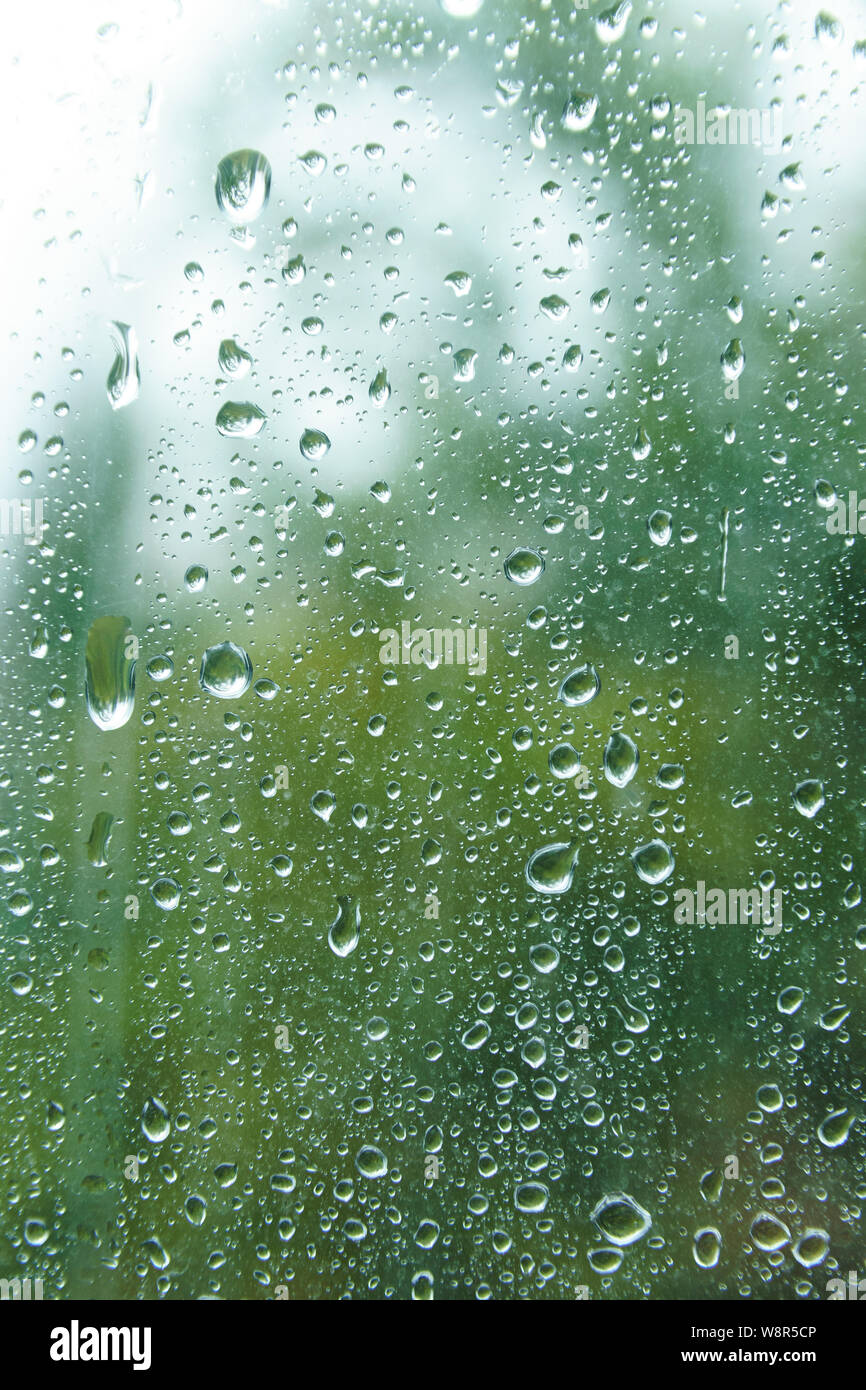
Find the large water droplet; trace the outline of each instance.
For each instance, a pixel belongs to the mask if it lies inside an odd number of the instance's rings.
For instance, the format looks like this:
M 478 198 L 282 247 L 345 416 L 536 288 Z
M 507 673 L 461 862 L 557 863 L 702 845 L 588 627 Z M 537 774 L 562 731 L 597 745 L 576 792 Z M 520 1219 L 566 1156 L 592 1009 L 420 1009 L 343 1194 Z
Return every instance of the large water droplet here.
M 461 1038 L 461 1043 L 468 1050 L 473 1051 L 481 1048 L 491 1035 L 491 1027 L 485 1020 L 479 1020 L 465 1030 Z
M 590 662 L 578 667 L 563 680 L 558 693 L 558 698 L 568 706 L 579 706 L 589 702 L 599 693 L 601 682 L 595 667 Z
M 375 375 L 369 387 L 369 398 L 373 405 L 380 408 L 384 407 L 390 397 L 391 390 L 386 371 L 383 367 Z
M 674 856 L 665 842 L 660 839 L 655 839 L 633 851 L 632 860 L 639 877 L 645 882 L 654 885 L 662 883 L 673 873 L 675 866 Z
M 249 687 L 252 677 L 252 664 L 245 650 L 229 641 L 227 641 L 207 649 L 202 658 L 199 677 L 201 688 L 207 693 L 221 699 L 236 699 L 243 695 Z
M 503 568 L 506 576 L 510 581 L 518 585 L 526 586 L 535 583 L 543 572 L 545 567 L 543 558 L 533 550 L 528 548 L 516 548 L 508 556 L 504 562 Z
M 823 784 L 820 780 L 814 779 L 804 781 L 797 785 L 793 793 L 794 805 L 801 815 L 809 819 L 814 818 L 823 807 L 825 803 L 825 798 Z
M 662 547 L 666 546 L 670 541 L 672 532 L 672 518 L 669 512 L 662 510 L 655 510 L 649 518 L 647 525 L 650 538 L 655 545 Z
M 151 896 L 158 907 L 165 912 L 172 911 L 180 904 L 181 892 L 178 882 L 169 877 L 161 877 L 154 882 L 150 888 Z
M 837 1148 L 842 1146 L 847 1140 L 854 1117 L 848 1109 L 840 1109 L 827 1116 L 817 1129 L 818 1137 L 822 1145 L 827 1148 Z
M 571 132 L 578 132 L 586 129 L 591 125 L 597 110 L 598 102 L 595 96 L 584 91 L 573 91 L 569 97 L 562 112 L 561 123 L 565 130 Z
M 792 1253 L 799 1264 L 806 1268 L 811 1268 L 821 1264 L 829 1253 L 830 1245 L 829 1232 L 820 1228 L 808 1228 L 799 1238 L 793 1248 Z
M 359 903 L 348 897 L 340 897 L 337 916 L 329 928 L 328 943 L 334 954 L 340 957 L 346 957 L 355 950 L 359 942 L 361 918 Z
M 131 637 L 129 618 L 106 615 L 95 620 L 89 631 L 86 647 L 85 697 L 88 712 L 95 725 L 104 730 L 119 729 L 127 723 L 133 713 L 135 689 L 135 660 L 132 654 L 137 645 Z
M 107 850 L 114 818 L 110 813 L 101 810 L 94 818 L 86 848 L 89 861 L 94 867 L 101 867 L 107 864 Z
M 572 885 L 574 869 L 578 858 L 578 850 L 569 843 L 554 843 L 535 852 L 531 857 L 526 867 L 525 874 L 527 882 L 534 890 L 547 895 L 555 895 L 565 893 Z
M 605 1196 L 600 1200 L 591 1214 L 591 1218 L 602 1234 L 611 1244 L 620 1247 L 628 1246 L 643 1237 L 652 1225 L 651 1215 L 633 1198 L 624 1192 L 616 1192 Z
M 631 0 L 622 0 L 622 3 L 607 10 L 598 15 L 595 20 L 596 33 L 602 43 L 609 44 L 618 40 L 623 36 L 632 8 Z
M 720 1232 L 715 1228 L 709 1227 L 696 1231 L 693 1242 L 693 1257 L 696 1265 L 700 1268 L 705 1269 L 713 1268 L 718 1264 L 722 1244 Z
M 750 1226 L 750 1236 L 755 1245 L 762 1251 L 770 1252 L 780 1249 L 790 1241 L 791 1234 L 789 1228 L 777 1218 L 769 1213 L 764 1212 L 757 1215 Z
M 138 356 L 137 338 L 134 328 L 120 321 L 113 321 L 112 326 L 116 354 L 107 379 L 106 386 L 109 403 L 113 410 L 118 410 L 133 402 L 138 398 L 140 387 L 140 370 Z
M 552 775 L 558 779 L 565 780 L 577 775 L 580 765 L 580 756 L 574 748 L 569 743 L 562 743 L 555 746 L 548 755 L 548 766 Z
M 616 731 L 610 737 L 604 751 L 604 770 L 607 780 L 616 787 L 623 788 L 632 780 L 636 773 L 639 760 L 639 751 L 634 742 L 625 734 Z
M 311 798 L 310 807 L 314 813 L 327 823 L 330 819 L 336 807 L 336 797 L 331 791 L 322 789 L 315 792 Z
M 514 1205 L 518 1211 L 533 1214 L 539 1214 L 545 1210 L 549 1199 L 549 1189 L 542 1183 L 535 1181 L 531 1181 L 520 1184 L 517 1188 L 514 1195 Z
M 388 1161 L 383 1151 L 374 1145 L 364 1145 L 359 1151 L 355 1160 L 357 1170 L 363 1176 L 369 1179 L 377 1179 L 385 1176 L 388 1171 Z
M 729 382 L 736 381 L 742 373 L 745 365 L 745 354 L 739 339 L 732 339 L 720 358 L 724 379 Z
M 264 427 L 267 418 L 264 412 L 254 404 L 247 402 L 228 402 L 223 403 L 216 416 L 216 426 L 220 434 L 226 437 L 252 438 L 258 435 Z
M 251 369 L 253 360 L 250 354 L 242 348 L 232 339 L 224 339 L 220 344 L 218 355 L 218 362 L 220 370 L 228 376 L 238 379 L 245 377 Z
M 234 224 L 246 226 L 257 218 L 266 206 L 269 197 L 271 181 L 271 167 L 266 157 L 257 150 L 243 149 L 231 153 L 222 159 L 218 165 L 215 188 L 217 204 Z
M 299 447 L 302 455 L 309 461 L 318 461 L 326 455 L 331 446 L 331 442 L 327 434 L 316 429 L 308 428 L 302 434 Z
M 184 577 L 184 582 L 187 589 L 190 593 L 200 592 L 206 586 L 208 578 L 208 571 L 207 567 L 199 564 L 192 564 L 186 571 Z
M 151 1143 L 155 1144 L 163 1142 L 170 1136 L 170 1119 L 168 1111 L 160 1099 L 151 1096 L 145 1103 L 142 1113 L 141 1122 L 141 1128 L 144 1135 Z

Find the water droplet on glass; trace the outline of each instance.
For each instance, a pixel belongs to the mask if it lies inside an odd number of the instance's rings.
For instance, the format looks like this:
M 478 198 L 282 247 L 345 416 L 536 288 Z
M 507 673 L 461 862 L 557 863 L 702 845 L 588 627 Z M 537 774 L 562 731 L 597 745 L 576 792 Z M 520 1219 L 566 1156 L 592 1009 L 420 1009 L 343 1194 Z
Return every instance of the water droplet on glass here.
M 364 1177 L 370 1179 L 378 1179 L 385 1176 L 388 1171 L 388 1163 L 385 1153 L 379 1148 L 372 1145 L 363 1145 L 356 1156 L 355 1163 L 358 1172 Z
M 379 408 L 384 407 L 390 397 L 391 390 L 386 371 L 383 367 L 375 375 L 369 387 L 369 398 L 373 405 Z
M 317 461 L 322 459 L 327 453 L 331 446 L 331 441 L 325 433 L 308 427 L 301 436 L 299 446 L 302 455 L 310 461 Z
M 173 911 L 179 904 L 181 896 L 180 887 L 174 879 L 167 877 L 162 877 L 155 881 L 150 890 L 153 900 L 162 911 Z
M 650 538 L 655 545 L 662 547 L 666 546 L 670 541 L 672 532 L 672 518 L 669 512 L 662 510 L 655 510 L 649 518 L 647 525 Z
M 642 1238 L 651 1227 L 652 1223 L 651 1216 L 634 1198 L 623 1192 L 616 1192 L 605 1196 L 599 1201 L 591 1214 L 591 1219 L 605 1238 L 613 1245 L 623 1247 L 630 1245 Z
M 772 1252 L 780 1249 L 790 1241 L 791 1235 L 789 1228 L 781 1221 L 770 1213 L 759 1213 L 752 1222 L 750 1229 L 750 1236 L 755 1245 L 764 1252 Z
M 199 1227 L 203 1225 L 206 1215 L 207 1208 L 205 1200 L 199 1194 L 191 1194 L 186 1200 L 184 1204 L 184 1209 L 186 1217 L 189 1223 L 195 1227 Z
M 514 1196 L 514 1204 L 517 1210 L 523 1212 L 531 1214 L 539 1214 L 546 1209 L 549 1198 L 549 1189 L 542 1183 L 535 1181 L 530 1181 L 521 1184 L 516 1188 Z
M 184 582 L 187 589 L 190 593 L 200 592 L 206 586 L 208 578 L 208 568 L 199 564 L 194 564 L 187 568 L 184 577 Z
M 817 1133 L 820 1141 L 823 1146 L 830 1149 L 841 1147 L 847 1140 L 854 1117 L 848 1109 L 840 1109 L 827 1116 L 818 1127 Z
M 674 857 L 669 847 L 660 839 L 655 839 L 635 850 L 632 855 L 632 861 L 639 877 L 646 883 L 654 885 L 662 883 L 673 874 L 675 866 Z
M 570 744 L 562 743 L 553 747 L 548 756 L 548 767 L 553 776 L 561 780 L 566 780 L 577 775 L 580 765 L 580 756 Z
M 216 418 L 216 427 L 220 434 L 226 437 L 252 438 L 258 435 L 264 427 L 267 417 L 256 405 L 248 402 L 225 402 L 218 412 Z
M 248 655 L 242 648 L 228 641 L 206 649 L 202 658 L 199 679 L 202 690 L 221 699 L 236 699 L 243 695 L 249 687 L 252 677 L 252 664 Z
M 218 364 L 221 372 L 235 379 L 240 379 L 246 376 L 251 369 L 253 362 L 252 356 L 232 339 L 224 339 L 220 344 L 218 352 Z
M 491 1027 L 485 1020 L 478 1020 L 463 1032 L 460 1043 L 468 1050 L 473 1051 L 480 1049 L 489 1038 L 491 1034 Z
M 724 379 L 729 382 L 736 381 L 742 373 L 745 365 L 745 354 L 739 339 L 732 339 L 720 358 Z
M 471 18 L 479 12 L 484 0 L 440 0 L 442 10 L 451 17 L 458 18 Z
M 169 1113 L 161 1100 L 155 1097 L 150 1097 L 144 1104 L 141 1119 L 141 1128 L 144 1135 L 151 1143 L 155 1144 L 163 1142 L 169 1137 L 171 1127 Z
M 589 662 L 574 669 L 562 682 L 557 697 L 565 704 L 569 706 L 580 706 L 588 703 L 599 693 L 601 682 L 595 667 Z
M 135 401 L 138 397 L 140 389 L 140 370 L 138 358 L 137 339 L 134 327 L 119 321 L 113 321 L 112 326 L 112 338 L 115 345 L 116 354 L 107 379 L 106 387 L 109 402 L 113 410 L 118 410 Z
M 708 1227 L 695 1232 L 693 1243 L 693 1255 L 695 1263 L 699 1268 L 706 1269 L 714 1268 L 718 1263 L 720 1256 L 722 1243 L 721 1234 L 716 1228 Z
M 96 814 L 92 824 L 89 838 L 86 846 L 89 862 L 95 867 L 101 867 L 107 864 L 107 852 L 114 818 L 112 814 L 103 811 Z
M 544 297 L 540 300 L 540 308 L 547 317 L 555 321 L 560 321 L 567 315 L 569 306 L 567 301 L 557 294 Z
M 471 348 L 463 348 L 453 353 L 454 380 L 458 382 L 469 382 L 474 381 L 478 352 Z
M 133 714 L 135 694 L 135 660 L 131 653 L 137 648 L 131 636 L 129 620 L 125 617 L 108 615 L 96 619 L 89 630 L 86 648 L 85 696 L 88 712 L 95 725 L 104 730 L 115 730 L 124 726 Z
M 831 511 L 837 506 L 838 500 L 837 494 L 833 485 L 828 481 L 824 479 L 817 479 L 814 485 L 814 493 L 818 506 L 825 510 Z
M 232 152 L 223 158 L 218 165 L 215 188 L 217 204 L 233 223 L 240 226 L 247 226 L 259 216 L 266 206 L 269 197 L 271 181 L 271 167 L 266 157 L 256 150 L 243 149 Z
M 631 0 L 622 0 L 622 3 L 607 10 L 598 15 L 595 20 L 596 33 L 602 43 L 609 44 L 618 40 L 623 36 L 632 8 Z
M 561 117 L 561 124 L 566 131 L 573 132 L 583 131 L 591 125 L 597 110 L 598 102 L 595 96 L 584 91 L 573 91 L 566 102 Z
M 330 820 L 336 807 L 336 797 L 330 790 L 317 790 L 311 798 L 310 805 L 312 811 L 326 823 Z
M 632 780 L 636 773 L 639 760 L 639 751 L 634 742 L 626 735 L 620 732 L 614 732 L 609 739 L 604 751 L 604 770 L 607 780 L 616 787 L 623 788 Z
M 526 866 L 525 873 L 527 882 L 534 890 L 547 895 L 555 895 L 565 893 L 572 885 L 574 869 L 577 863 L 578 850 L 569 843 L 555 843 L 534 852 Z
M 543 558 L 536 552 L 528 548 L 517 548 L 512 551 L 506 559 L 503 566 L 506 577 L 512 582 L 518 585 L 525 586 L 535 583 L 543 572 L 545 567 Z
M 580 345 L 576 344 L 572 344 L 566 350 L 563 356 L 562 363 L 565 370 L 571 372 L 576 372 L 581 366 L 583 359 L 583 354 Z
M 472 281 L 470 276 L 467 272 L 460 270 L 456 270 L 446 275 L 444 283 L 452 289 L 456 297 L 464 297 L 470 292 L 472 285 Z
M 830 1245 L 829 1232 L 820 1228 L 808 1228 L 797 1240 L 792 1250 L 792 1254 L 799 1264 L 806 1268 L 812 1268 L 821 1264 L 829 1253 Z
M 328 943 L 333 953 L 339 957 L 346 957 L 355 950 L 359 942 L 361 918 L 359 903 L 348 897 L 340 897 L 337 916 L 329 928 Z
M 813 779 L 804 781 L 797 785 L 793 793 L 793 799 L 796 809 L 806 818 L 811 819 L 815 817 L 823 807 L 825 803 L 825 798 L 823 784 L 820 780 Z

